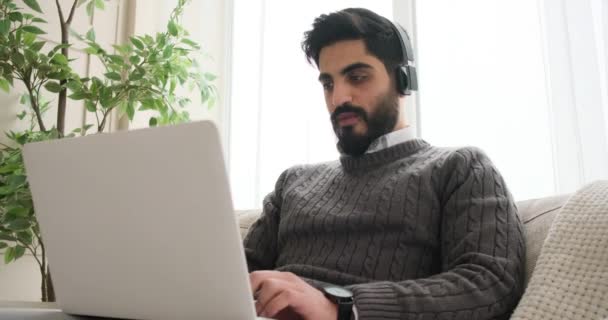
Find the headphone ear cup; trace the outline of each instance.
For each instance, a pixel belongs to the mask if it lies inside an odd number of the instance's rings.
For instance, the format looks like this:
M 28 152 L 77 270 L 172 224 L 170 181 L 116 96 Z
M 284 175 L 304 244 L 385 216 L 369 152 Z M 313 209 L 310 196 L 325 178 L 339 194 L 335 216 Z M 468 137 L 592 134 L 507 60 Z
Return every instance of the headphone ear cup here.
M 396 79 L 397 89 L 400 95 L 409 95 L 409 80 L 406 68 L 402 66 L 396 69 Z

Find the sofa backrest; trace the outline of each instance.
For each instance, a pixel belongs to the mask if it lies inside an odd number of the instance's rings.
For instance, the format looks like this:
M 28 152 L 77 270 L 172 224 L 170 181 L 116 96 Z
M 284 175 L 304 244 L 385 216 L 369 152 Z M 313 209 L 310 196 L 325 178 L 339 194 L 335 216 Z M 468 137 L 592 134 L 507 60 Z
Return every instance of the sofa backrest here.
M 526 286 L 531 276 L 535 266 L 543 244 L 546 238 L 550 227 L 556 215 L 569 199 L 570 195 L 561 195 L 558 196 L 535 199 L 517 202 L 518 212 L 521 220 L 524 226 L 524 230 L 526 247 L 526 265 L 525 282 Z

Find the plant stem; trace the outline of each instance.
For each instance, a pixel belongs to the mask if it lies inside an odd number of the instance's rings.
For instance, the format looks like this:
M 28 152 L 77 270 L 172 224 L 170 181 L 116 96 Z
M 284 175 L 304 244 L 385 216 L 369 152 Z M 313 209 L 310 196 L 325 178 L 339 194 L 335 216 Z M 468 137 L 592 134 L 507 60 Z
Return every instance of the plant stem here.
M 24 80 L 24 83 L 28 91 L 28 93 L 30 100 L 31 105 L 36 115 L 36 116 L 40 130 L 44 132 L 46 131 L 46 128 L 43 122 L 42 115 L 37 101 L 38 97 L 34 95 L 34 90 L 29 82 L 29 80 Z
M 60 137 L 63 137 L 65 129 L 65 119 L 67 99 L 67 89 L 64 87 L 68 80 L 64 79 L 60 81 L 60 85 L 64 88 L 59 92 L 58 102 L 57 123 L 57 129 Z M 78 0 L 74 0 L 67 20 L 65 20 L 61 7 L 59 0 L 56 0 L 56 4 L 58 11 L 60 20 L 61 32 L 61 44 L 69 44 L 69 30 L 75 11 Z M 61 52 L 67 59 L 68 57 L 69 51 L 67 47 L 62 47 Z

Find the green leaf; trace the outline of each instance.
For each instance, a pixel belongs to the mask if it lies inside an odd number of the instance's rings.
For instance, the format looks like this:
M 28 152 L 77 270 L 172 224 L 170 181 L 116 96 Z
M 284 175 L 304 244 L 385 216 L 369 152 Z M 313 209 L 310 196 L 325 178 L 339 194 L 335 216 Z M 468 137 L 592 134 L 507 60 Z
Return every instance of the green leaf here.
M 100 52 L 99 48 L 91 47 L 87 47 L 86 49 L 85 47 L 85 52 L 89 54 L 94 55 L 98 54 Z
M 1 89 L 7 93 L 11 92 L 10 91 L 9 82 L 5 79 L 1 77 L 0 78 L 0 89 Z
M 14 258 L 14 253 L 15 255 L 14 248 L 15 247 L 9 247 L 5 250 L 4 255 L 4 260 L 5 264 L 7 264 L 11 262 Z
M 100 89 L 100 97 L 99 101 L 103 108 L 107 108 L 110 107 L 110 104 L 112 96 L 112 91 L 111 89 L 107 87 L 104 87 Z
M 8 234 L 1 232 L 0 233 L 0 240 L 9 241 L 15 241 L 18 240 L 14 237 Z
M 63 54 L 59 53 L 58 53 L 53 56 L 52 60 L 58 63 L 63 65 L 67 65 L 68 64 L 68 60 L 67 59 Z
M 134 114 L 135 112 L 134 103 L 130 101 L 129 103 L 128 101 L 126 112 L 128 116 L 129 120 L 133 120 Z
M 60 45 L 56 45 L 49 53 L 48 56 L 51 57 L 58 51 L 64 48 L 68 48 L 72 45 L 70 44 L 58 44 Z
M 7 178 L 7 184 L 15 189 L 22 185 L 26 182 L 26 176 L 22 175 L 12 175 Z
M 102 11 L 105 7 L 105 5 L 103 1 L 104 0 L 93 0 L 95 1 L 95 5 L 98 9 L 102 9 Z
M 41 23 L 47 23 L 47 21 L 43 19 L 38 17 L 35 17 L 31 19 L 32 22 Z
M 0 187 L 0 196 L 4 195 L 8 195 L 14 193 L 15 189 L 10 186 L 4 186 Z
M 138 39 L 134 37 L 131 37 L 130 40 L 133 45 L 137 48 L 141 50 L 145 49 L 144 48 L 144 44 Z
M 74 100 L 82 100 L 88 97 L 88 94 L 84 92 L 74 92 L 73 94 L 69 95 L 70 98 Z
M 119 74 L 116 72 L 108 72 L 104 74 L 107 78 L 111 80 L 120 81 L 122 80 L 120 74 Z
M 38 61 L 38 57 L 37 53 L 31 50 L 26 48 L 24 51 L 27 63 L 30 65 L 31 65 Z
M 62 80 L 66 79 L 68 75 L 65 74 L 65 72 L 52 72 L 47 75 L 47 76 L 49 79 Z
M 129 58 L 129 60 L 131 63 L 131 64 L 135 65 L 139 64 L 139 63 L 141 60 L 139 56 L 134 55 Z
M 48 81 L 44 86 L 49 92 L 58 93 L 62 90 L 62 88 L 60 84 L 56 82 L 52 81 Z
M 82 91 L 82 83 L 76 80 L 71 80 L 66 83 L 66 87 L 70 89 L 72 92 L 81 91 Z M 79 81 L 83 81 L 82 79 Z
M 129 44 L 125 44 L 123 45 L 112 45 L 113 48 L 120 53 L 124 55 L 128 55 L 132 50 L 132 49 Z
M 24 255 L 25 251 L 25 247 L 18 245 L 15 247 L 14 258 L 12 259 L 16 260 L 20 258 Z
M 28 231 L 17 232 L 17 237 L 20 242 L 27 245 L 31 245 L 33 242 L 33 238 L 32 233 L 28 230 Z
M 86 33 L 85 38 L 88 40 L 95 42 L 96 37 L 95 32 L 93 28 L 92 28 Z
M 85 106 L 87 110 L 87 111 L 92 112 L 96 112 L 96 106 L 94 102 L 90 100 L 86 100 L 85 102 Z
M 156 127 L 158 123 L 158 121 L 156 117 L 151 117 L 149 120 L 149 126 L 152 127 Z
M 207 81 L 212 81 L 216 79 L 217 77 L 216 75 L 209 73 L 205 73 L 204 76 Z
M 10 164 L 3 167 L 0 167 L 0 174 L 4 174 L 12 172 L 19 168 L 19 166 L 15 164 Z
M 8 247 L 8 244 L 4 242 L 0 242 L 0 249 L 3 249 Z
M 19 120 L 23 120 L 27 114 L 27 112 L 26 111 L 22 111 L 22 113 L 18 114 L 17 117 Z
M 23 26 L 21 29 L 24 31 L 34 34 L 46 34 L 46 32 L 37 27 L 32 25 L 27 25 L 29 26 Z
M 22 22 L 23 18 L 23 15 L 19 12 L 13 12 L 9 13 L 9 18 L 11 21 Z
M 24 65 L 25 63 L 25 58 L 21 53 L 17 52 L 11 55 L 11 59 L 15 65 L 19 66 L 19 67 Z
M 189 39 L 185 38 L 181 40 L 181 42 L 190 46 L 196 49 L 200 49 L 200 45 L 197 43 Z
M 6 19 L 2 19 L 4 20 L 0 20 L 0 34 L 2 35 L 6 35 L 9 33 L 10 29 L 10 24 L 11 24 L 10 20 Z
M 25 230 L 31 227 L 31 223 L 28 220 L 24 219 L 16 219 L 14 220 L 8 224 L 7 229 L 14 231 L 18 231 Z
M 174 20 L 170 20 L 168 24 L 168 28 L 169 32 L 172 36 L 177 36 L 178 32 L 178 28 Z
M 39 12 L 39 13 L 43 13 L 39 5 L 36 0 L 23 0 L 24 3 L 33 10 Z
M 37 41 L 39 42 L 34 42 L 30 47 L 31 50 L 36 51 L 40 51 L 45 44 L 47 42 L 43 41 Z
M 24 218 L 28 217 L 30 212 L 31 211 L 27 208 L 20 206 L 16 206 L 7 211 L 6 215 L 13 215 L 17 217 Z
M 167 46 L 163 51 L 163 58 L 165 59 L 167 59 L 172 56 L 173 50 L 172 46 Z
M 129 75 L 129 81 L 137 81 L 143 78 L 145 72 L 143 69 L 139 69 L 133 72 Z
M 107 57 L 111 62 L 121 66 L 124 65 L 124 60 L 122 56 L 118 55 L 107 55 Z

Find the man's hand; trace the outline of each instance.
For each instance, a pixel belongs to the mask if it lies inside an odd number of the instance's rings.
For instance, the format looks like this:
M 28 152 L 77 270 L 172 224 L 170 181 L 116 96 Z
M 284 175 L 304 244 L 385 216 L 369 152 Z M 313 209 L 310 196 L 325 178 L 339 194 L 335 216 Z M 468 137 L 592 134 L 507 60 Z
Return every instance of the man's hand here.
M 251 287 L 255 297 L 257 297 L 256 306 L 256 311 L 259 316 L 284 320 L 298 319 L 311 320 L 333 320 L 337 319 L 337 306 L 325 297 L 323 293 L 310 285 L 294 274 L 289 272 L 269 271 L 255 271 L 250 274 Z

